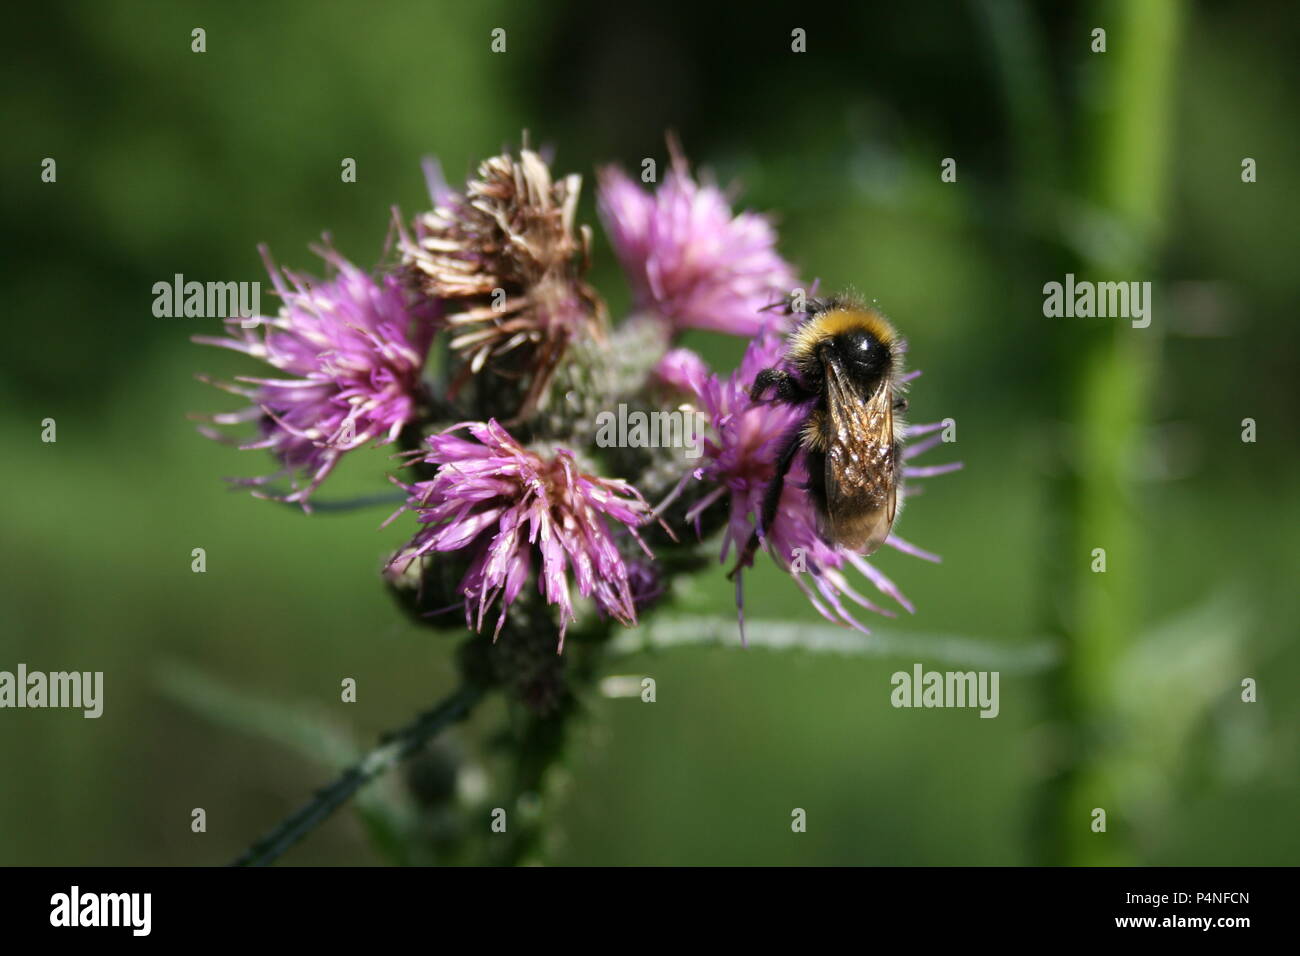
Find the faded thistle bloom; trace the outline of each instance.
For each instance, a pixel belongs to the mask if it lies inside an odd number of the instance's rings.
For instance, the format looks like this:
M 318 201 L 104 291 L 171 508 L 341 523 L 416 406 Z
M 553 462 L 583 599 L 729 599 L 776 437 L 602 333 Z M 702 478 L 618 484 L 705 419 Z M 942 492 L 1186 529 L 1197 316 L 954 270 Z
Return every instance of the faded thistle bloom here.
M 673 163 L 661 187 L 650 193 L 615 167 L 601 171 L 598 193 L 599 208 L 607 233 L 635 294 L 637 307 L 661 316 L 678 329 L 699 328 L 746 336 L 756 334 L 765 322 L 763 310 L 789 293 L 795 281 L 794 269 L 776 252 L 776 233 L 767 218 L 751 211 L 734 214 L 724 193 L 713 184 L 700 184 L 692 179 L 684 159 L 674 150 Z
M 480 631 L 488 608 L 500 604 L 495 630 L 499 634 L 510 605 L 518 598 L 539 558 L 538 587 L 547 603 L 559 609 L 559 651 L 569 624 L 577 618 L 567 582 L 571 572 L 580 595 L 591 598 L 602 612 L 628 626 L 637 621 L 632 579 L 619 547 L 619 536 L 629 536 L 649 554 L 636 530 L 651 511 L 637 490 L 622 480 L 596 477 L 583 471 L 572 451 L 558 447 L 547 455 L 523 446 L 494 420 L 486 423 L 465 423 L 429 437 L 424 461 L 439 468 L 433 479 L 403 486 L 410 496 L 404 510 L 414 511 L 421 526 L 411 543 L 392 560 L 399 567 L 429 554 L 469 550 L 473 560 L 460 585 L 468 627 Z M 465 429 L 474 441 L 454 434 Z M 643 587 L 638 571 L 637 591 Z
M 241 411 L 206 416 L 211 424 L 228 425 L 257 421 L 259 436 L 239 447 L 269 449 L 283 467 L 277 475 L 241 480 L 242 484 L 259 485 L 283 476 L 292 477 L 295 489 L 282 499 L 304 503 L 332 471 L 344 453 L 371 442 L 392 443 L 405 425 L 416 418 L 424 395 L 421 374 L 437 323 L 438 306 L 428 301 L 412 303 L 397 276 L 371 276 L 327 246 L 313 249 L 334 271 L 330 278 L 318 279 L 275 266 L 264 246 L 261 253 L 282 305 L 277 315 L 227 319 L 229 338 L 196 336 L 193 341 L 243 352 L 268 364 L 279 373 L 271 377 L 240 376 L 235 383 L 213 383 L 252 402 Z M 209 428 L 204 433 L 223 440 L 227 437 Z
M 673 349 L 661 362 L 656 373 L 664 383 L 691 397 L 708 419 L 711 431 L 704 443 L 703 464 L 682 481 L 701 480 L 710 488 L 685 516 L 693 522 L 716 501 L 727 501 L 729 518 L 723 532 L 720 561 L 726 563 L 733 548 L 740 556 L 754 531 L 766 490 L 774 474 L 777 450 L 806 411 L 785 404 L 752 402 L 749 391 L 759 370 L 781 364 L 786 346 L 775 320 L 757 335 L 744 355 L 740 368 L 726 378 L 710 373 L 701 358 L 687 349 Z M 819 532 L 817 515 L 807 487 L 809 475 L 802 451 L 789 471 L 773 527 L 763 529 L 763 546 L 827 620 L 867 631 L 853 615 L 849 603 L 886 616 L 893 615 L 856 590 L 845 571 L 853 567 L 878 590 L 912 612 L 913 607 L 890 579 L 860 554 L 829 544 Z M 921 468 L 905 466 L 903 478 L 916 480 L 961 468 L 960 463 Z M 886 543 L 896 549 L 934 562 L 940 559 L 891 533 Z M 907 461 L 935 446 L 943 436 L 938 435 L 904 448 Z M 908 427 L 908 439 L 941 430 L 943 423 Z M 743 635 L 743 571 L 735 576 Z M 897 489 L 900 510 L 910 488 L 905 482 Z M 908 381 L 920 373 L 913 372 L 903 378 Z
M 516 407 L 506 410 L 513 420 L 523 418 L 545 403 L 547 387 L 569 344 L 579 337 L 603 337 L 606 318 L 604 302 L 582 278 L 589 264 L 590 227 L 575 228 L 574 217 L 582 180 L 574 174 L 555 181 L 540 155 L 524 148 L 516 158 L 506 153 L 484 161 L 462 195 L 448 188 L 435 161 L 426 162 L 426 173 L 434 208 L 415 219 L 413 236 L 398 221 L 403 262 L 423 294 L 448 304 L 449 347 L 460 362 L 448 391 L 455 399 L 470 378 L 488 369 L 495 376 L 486 389 L 521 391 Z

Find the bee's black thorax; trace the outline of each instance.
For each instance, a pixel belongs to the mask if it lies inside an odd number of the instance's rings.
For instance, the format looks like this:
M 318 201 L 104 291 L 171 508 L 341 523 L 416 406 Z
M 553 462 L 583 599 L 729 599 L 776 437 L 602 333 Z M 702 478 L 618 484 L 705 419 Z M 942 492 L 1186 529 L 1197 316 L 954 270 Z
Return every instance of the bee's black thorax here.
M 829 339 L 825 347 L 825 353 L 837 361 L 847 377 L 865 389 L 873 390 L 892 369 L 894 359 L 892 348 L 868 330 L 856 330 L 839 334 Z
M 854 329 L 823 338 L 812 347 L 794 358 L 793 365 L 803 384 L 809 391 L 821 393 L 828 365 L 833 365 L 842 371 L 843 376 L 867 392 L 873 391 L 894 368 L 895 358 L 891 344 L 883 341 L 870 331 L 863 329 Z

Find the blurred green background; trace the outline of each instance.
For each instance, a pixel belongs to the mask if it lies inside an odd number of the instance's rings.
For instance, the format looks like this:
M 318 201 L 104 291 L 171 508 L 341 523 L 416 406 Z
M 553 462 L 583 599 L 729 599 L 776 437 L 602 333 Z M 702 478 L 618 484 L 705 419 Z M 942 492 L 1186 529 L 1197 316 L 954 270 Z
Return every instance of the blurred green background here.
M 105 715 L 90 721 L 71 711 L 0 710 L 0 864 L 220 864 L 323 783 L 329 772 L 283 743 L 205 718 L 164 690 L 183 667 L 252 697 L 303 706 L 364 745 L 452 688 L 454 639 L 414 627 L 394 610 L 376 575 L 403 528 L 376 529 L 386 510 L 312 517 L 226 489 L 221 476 L 265 473 L 268 461 L 203 440 L 186 414 L 232 407 L 193 373 L 240 374 L 252 364 L 188 341 L 218 322 L 152 316 L 152 283 L 171 278 L 265 280 L 254 246 L 264 240 L 285 265 L 317 269 L 305 246 L 326 230 L 354 262 L 379 262 L 394 203 L 409 215 L 426 205 L 419 158 L 436 153 L 453 183 L 522 133 L 555 149 L 556 169 L 586 176 L 582 218 L 595 224 L 591 174 L 599 164 L 665 157 L 664 131 L 677 130 L 692 161 L 741 186 L 741 204 L 776 214 L 784 254 L 828 289 L 852 284 L 891 313 L 910 340 L 915 421 L 956 416 L 963 473 L 934 480 L 901 521 L 904 537 L 945 557 L 938 567 L 889 551 L 878 562 L 918 606 L 916 615 L 878 623 L 886 636 L 962 635 L 1006 651 L 1060 640 L 1059 565 L 1087 573 L 1088 552 L 1061 554 L 1062 478 L 1081 428 L 1065 389 L 1079 322 L 1042 316 L 1042 284 L 1114 247 L 1087 204 L 1096 170 L 1159 127 L 1161 227 L 1141 270 L 1091 276 L 1156 282 L 1153 326 L 1139 332 L 1151 353 L 1126 523 L 1134 546 L 1107 569 L 1136 596 L 1122 654 L 1088 704 L 1106 723 L 1090 758 L 1119 784 L 1107 835 L 1116 860 L 1148 864 L 1295 864 L 1300 653 L 1297 646 L 1296 251 L 1300 19 L 1290 3 L 1176 5 L 1167 108 L 1100 143 L 1088 118 L 1129 97 L 1147 52 L 1113 7 L 1066 3 L 853 4 L 829 13 L 759 2 L 731 12 L 694 5 L 579 2 L 68 4 L 11 11 L 6 32 L 3 169 L 5 334 L 0 376 L 0 669 L 104 670 Z M 1061 706 L 1052 672 L 1002 673 L 1000 717 L 890 707 L 890 673 L 948 662 L 912 652 L 848 659 L 725 646 L 673 650 L 620 667 L 657 677 L 658 703 L 592 698 L 570 755 L 550 863 L 1000 864 L 1089 861 L 1050 850 Z M 343 812 L 284 859 L 289 864 L 378 863 L 355 816 Z M 768 567 L 748 577 L 751 616 L 817 621 L 793 584 Z M 346 462 L 328 497 L 371 491 L 390 465 L 377 451 Z M 618 311 L 629 299 L 602 237 L 592 278 Z M 501 722 L 493 704 L 452 736 L 470 750 Z M 716 614 L 732 614 L 731 590 L 720 571 L 698 585 Z M 728 368 L 744 344 L 701 335 L 693 343 Z M 1093 27 L 1110 27 L 1106 54 L 1088 51 Z M 1239 702 L 1241 678 L 1258 680 L 1259 703 Z M 339 703 L 341 678 L 358 680 L 358 702 Z M 791 808 L 808 810 L 808 833 L 790 833 Z M 958 159 L 958 182 L 940 182 L 941 158 Z M 207 549 L 207 574 L 190 572 L 193 547 Z M 807 30 L 808 53 L 790 52 L 792 28 Z M 57 159 L 57 183 L 40 182 L 42 158 Z M 340 182 L 342 158 L 357 159 L 357 183 Z M 1240 181 L 1245 156 L 1258 160 L 1258 183 Z M 192 28 L 207 30 L 207 53 L 190 52 Z M 507 29 L 507 53 L 489 51 L 494 27 Z M 207 810 L 207 833 L 190 832 L 193 807 Z M 1244 417 L 1258 421 L 1258 442 L 1239 440 Z M 39 439 L 44 418 L 57 420 L 57 444 Z

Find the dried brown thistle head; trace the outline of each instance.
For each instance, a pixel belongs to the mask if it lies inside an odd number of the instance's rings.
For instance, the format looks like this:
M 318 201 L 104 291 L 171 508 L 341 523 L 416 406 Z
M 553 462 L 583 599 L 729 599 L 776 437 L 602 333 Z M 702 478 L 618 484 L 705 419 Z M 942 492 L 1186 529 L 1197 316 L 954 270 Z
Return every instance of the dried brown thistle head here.
M 574 173 L 555 182 L 544 160 L 532 150 L 522 149 L 517 158 L 506 153 L 484 161 L 461 195 L 431 176 L 434 208 L 416 219 L 414 237 L 401 233 L 402 258 L 421 293 L 445 302 L 454 363 L 451 392 L 454 397 L 470 379 L 485 372 L 513 383 L 509 390 L 518 400 L 511 421 L 529 417 L 544 403 L 548 386 L 569 344 L 581 335 L 604 338 L 607 319 L 604 302 L 583 278 L 590 262 L 590 227 L 573 225 L 582 178 Z M 483 385 L 499 397 L 502 381 Z

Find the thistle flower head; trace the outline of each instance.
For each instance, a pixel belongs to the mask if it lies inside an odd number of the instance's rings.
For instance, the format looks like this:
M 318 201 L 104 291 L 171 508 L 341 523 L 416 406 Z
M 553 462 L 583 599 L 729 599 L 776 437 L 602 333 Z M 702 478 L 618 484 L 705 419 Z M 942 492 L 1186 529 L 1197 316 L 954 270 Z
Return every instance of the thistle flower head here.
M 750 211 L 734 214 L 725 194 L 714 185 L 697 183 L 691 176 L 684 159 L 674 150 L 673 164 L 660 188 L 649 193 L 615 167 L 606 168 L 599 177 L 598 206 L 610 240 L 633 289 L 639 308 L 654 312 L 679 329 L 692 327 L 748 336 L 757 333 L 765 322 L 762 310 L 788 293 L 796 281 L 794 269 L 775 251 L 776 234 L 767 218 Z
M 559 607 L 561 651 L 566 629 L 576 617 L 568 585 L 571 572 L 580 595 L 592 598 L 601 611 L 627 625 L 637 621 L 632 577 L 619 546 L 619 536 L 627 535 L 640 544 L 636 527 L 647 519 L 650 510 L 637 490 L 624 481 L 593 476 L 582 471 L 571 451 L 560 447 L 546 454 L 524 447 L 494 420 L 483 423 L 466 423 L 429 437 L 425 461 L 439 467 L 433 479 L 404 486 L 410 496 L 404 509 L 415 512 L 422 526 L 408 546 L 394 557 L 393 564 L 404 564 L 429 553 L 470 550 L 473 560 L 460 585 L 469 626 L 480 631 L 488 608 L 499 603 L 496 631 L 500 631 L 510 604 L 520 596 L 536 559 L 541 559 L 537 585 L 547 603 Z M 455 434 L 466 430 L 473 440 Z
M 569 343 L 580 335 L 602 335 L 605 322 L 604 302 L 582 278 L 589 262 L 590 230 L 585 226 L 575 229 L 575 214 L 582 178 L 573 174 L 554 182 L 546 162 L 536 153 L 524 148 L 517 158 L 506 153 L 484 161 L 462 195 L 448 188 L 435 161 L 425 163 L 434 208 L 416 218 L 413 236 L 398 221 L 402 259 L 422 293 L 447 304 L 450 346 L 461 362 L 453 393 L 485 368 L 525 383 L 519 411 L 521 418 L 545 400 L 546 388 Z
M 295 488 L 284 500 L 306 502 L 346 452 L 370 442 L 389 443 L 417 416 L 423 390 L 421 374 L 440 311 L 434 302 L 411 303 L 400 281 L 394 276 L 373 277 L 327 246 L 314 249 L 334 272 L 330 279 L 318 279 L 275 266 L 264 246 L 261 252 L 282 305 L 277 315 L 227 319 L 228 337 L 194 337 L 194 341 L 243 352 L 267 363 L 279 373 L 276 377 L 239 377 L 235 383 L 213 383 L 250 400 L 252 404 L 239 412 L 207 416 L 208 421 L 219 426 L 257 420 L 260 437 L 240 447 L 269 449 L 283 466 L 280 474 L 242 481 L 257 486 L 285 474 L 294 478 Z M 204 431 L 212 437 L 225 437 L 208 428 Z
M 421 618 L 462 604 L 469 629 L 479 631 L 495 612 L 494 640 L 511 620 L 491 673 L 544 710 L 563 697 L 565 680 L 542 619 L 559 618 L 558 651 L 578 614 L 573 589 L 607 618 L 631 625 L 705 560 L 674 533 L 669 522 L 694 526 L 698 537 L 721 531 L 720 561 L 751 565 L 756 539 L 826 618 L 861 629 L 855 608 L 890 614 L 856 589 L 849 568 L 910 611 L 908 601 L 874 565 L 824 539 L 803 453 L 794 458 L 771 527 L 757 528 L 780 451 L 809 409 L 749 397 L 758 372 L 783 365 L 797 302 L 795 270 L 777 253 L 773 225 L 756 212 L 736 212 L 716 185 L 695 181 L 676 146 L 664 184 L 648 191 L 615 168 L 601 172 L 598 207 L 637 299 L 629 319 L 607 335 L 605 305 L 585 280 L 592 235 L 575 223 L 580 177 L 554 179 L 544 159 L 527 149 L 485 160 L 463 190 L 450 189 L 432 161 L 426 167 L 433 208 L 397 230 L 401 262 L 386 275 L 370 276 L 330 249 L 317 250 L 333 270 L 323 281 L 266 264 L 283 305 L 275 317 L 230 318 L 227 336 L 195 340 L 245 352 L 277 370 L 221 386 L 250 400 L 247 409 L 209 417 L 214 425 L 257 422 L 259 437 L 243 447 L 270 449 L 295 484 L 288 500 L 307 502 L 346 452 L 367 443 L 402 441 L 414 470 L 400 511 L 417 517 L 413 537 L 390 560 L 385 574 L 404 608 Z M 740 368 L 728 376 L 713 373 L 696 353 L 673 347 L 676 334 L 691 327 L 750 337 Z M 682 417 L 610 440 L 602 415 L 657 408 L 667 398 Z M 594 475 L 577 452 L 593 442 L 607 448 L 601 459 L 636 483 Z M 897 496 L 900 507 L 922 479 L 960 466 L 905 467 Z M 424 382 L 427 354 L 441 330 L 439 379 Z M 659 563 L 641 536 L 652 519 L 664 532 Z M 922 558 L 938 560 L 891 533 L 886 544 Z M 907 461 L 942 440 L 934 436 L 904 448 Z M 908 440 L 942 428 L 940 424 L 907 428 Z M 638 488 L 665 500 L 652 512 Z
M 702 359 L 685 348 L 667 353 L 656 371 L 662 381 L 692 397 L 708 418 L 711 432 L 703 444 L 703 465 L 685 479 L 697 478 L 713 485 L 686 516 L 691 521 L 720 498 L 729 501 L 729 515 L 719 561 L 726 562 L 733 547 L 740 555 L 754 531 L 767 488 L 773 477 L 777 450 L 807 410 L 787 405 L 752 401 L 748 392 L 758 370 L 781 364 L 784 342 L 773 326 L 764 328 L 747 349 L 740 368 L 726 379 L 709 372 Z M 807 490 L 809 476 L 804 455 L 799 453 L 789 471 L 774 523 L 763 531 L 763 546 L 782 569 L 788 572 L 819 613 L 831 621 L 867 630 L 853 615 L 848 602 L 873 612 L 893 616 L 854 588 L 845 571 L 851 565 L 877 589 L 910 611 L 912 606 L 891 580 L 859 554 L 831 545 L 822 537 L 813 501 Z M 960 463 L 926 468 L 905 467 L 904 477 L 915 480 L 957 469 Z M 901 551 L 930 560 L 939 559 L 891 534 L 886 543 Z M 903 457 L 910 459 L 934 446 L 942 436 L 906 447 Z M 944 423 L 909 427 L 908 438 L 937 431 Z M 737 574 L 737 603 L 742 604 L 742 575 Z M 898 488 L 899 506 L 909 490 L 906 482 Z

